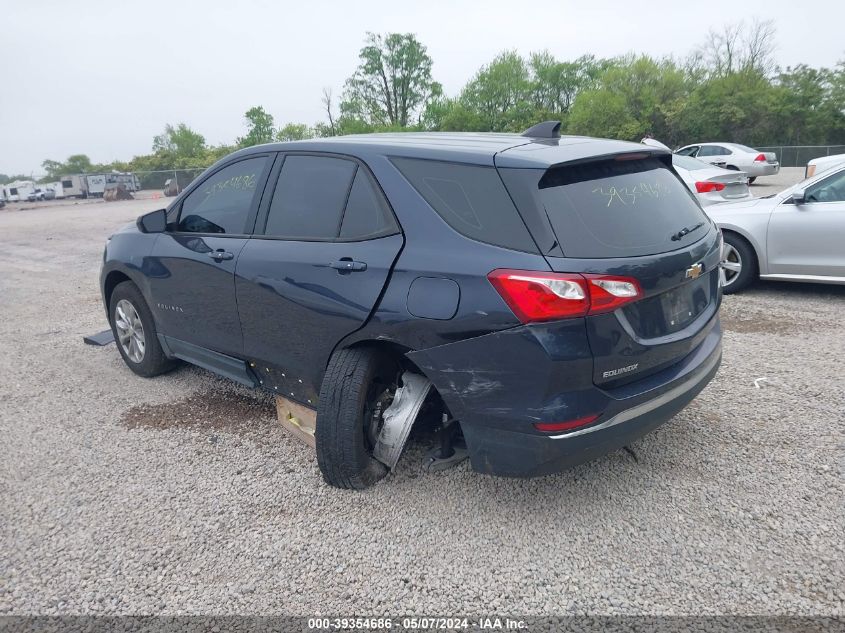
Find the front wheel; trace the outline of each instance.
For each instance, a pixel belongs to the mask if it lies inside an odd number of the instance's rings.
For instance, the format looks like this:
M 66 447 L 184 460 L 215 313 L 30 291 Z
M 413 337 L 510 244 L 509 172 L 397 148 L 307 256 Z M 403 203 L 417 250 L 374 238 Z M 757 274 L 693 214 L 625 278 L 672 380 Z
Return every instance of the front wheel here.
M 115 287 L 109 300 L 109 319 L 118 350 L 127 366 L 135 373 L 144 377 L 152 377 L 170 370 L 176 365 L 175 361 L 167 358 L 158 341 L 153 317 L 140 291 L 132 281 L 125 281 Z
M 752 247 L 745 239 L 733 233 L 724 232 L 724 247 L 721 264 L 725 277 L 723 292 L 727 294 L 736 293 L 750 285 L 757 275 L 757 260 Z
M 374 484 L 388 474 L 388 468 L 372 456 L 384 421 L 383 414 L 392 402 L 398 386 L 401 369 L 397 363 L 375 349 L 354 348 L 337 351 L 329 362 L 320 390 L 315 437 L 318 464 L 326 482 L 335 487 L 351 489 L 364 489 Z

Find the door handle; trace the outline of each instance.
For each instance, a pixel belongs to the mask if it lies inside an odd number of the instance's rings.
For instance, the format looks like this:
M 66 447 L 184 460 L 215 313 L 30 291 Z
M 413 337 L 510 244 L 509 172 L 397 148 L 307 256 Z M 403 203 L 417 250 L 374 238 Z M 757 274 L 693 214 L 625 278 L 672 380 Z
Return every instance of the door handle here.
M 353 260 L 347 257 L 345 257 L 331 263 L 330 267 L 338 270 L 338 274 L 345 274 L 351 272 L 367 270 L 367 263 Z
M 225 260 L 232 260 L 235 254 L 222 250 L 211 251 L 206 254 L 213 259 L 218 262 Z

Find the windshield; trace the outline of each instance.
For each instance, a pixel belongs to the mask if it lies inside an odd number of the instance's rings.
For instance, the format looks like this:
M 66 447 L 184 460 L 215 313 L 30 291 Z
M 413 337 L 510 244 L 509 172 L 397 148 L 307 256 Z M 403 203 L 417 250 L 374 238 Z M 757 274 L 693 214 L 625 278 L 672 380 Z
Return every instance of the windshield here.
M 712 169 L 713 165 L 688 156 L 675 154 L 672 158 L 673 165 L 691 171 L 706 169 Z
M 650 158 L 627 160 L 614 159 L 553 167 L 541 173 L 538 181 L 537 170 L 516 169 L 502 170 L 507 185 L 533 188 L 534 197 L 547 215 L 565 256 L 579 258 L 603 258 L 651 255 L 679 249 L 699 240 L 707 234 L 710 222 L 687 188 L 661 159 Z

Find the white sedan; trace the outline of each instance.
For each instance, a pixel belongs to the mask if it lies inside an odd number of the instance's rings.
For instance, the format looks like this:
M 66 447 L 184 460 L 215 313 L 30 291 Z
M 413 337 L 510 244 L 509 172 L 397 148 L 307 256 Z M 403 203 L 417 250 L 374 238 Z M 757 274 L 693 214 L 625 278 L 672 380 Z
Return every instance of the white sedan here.
M 743 171 L 749 175 L 749 183 L 753 183 L 757 177 L 774 175 L 779 173 L 780 167 L 776 154 L 772 152 L 761 152 L 757 150 L 743 145 L 732 143 L 720 143 L 709 142 L 689 145 L 683 147 L 675 151 L 676 154 L 697 158 L 702 161 L 732 170 Z
M 744 202 L 726 203 L 708 208 L 708 213 L 721 229 L 724 240 L 722 268 L 724 272 L 724 293 L 738 292 L 759 276 L 763 279 L 840 284 L 845 284 L 845 249 L 842 244 L 845 233 L 845 164 L 841 164 L 778 193 Z
M 673 167 L 698 200 L 702 207 L 720 203 L 746 200 L 753 197 L 748 187 L 748 180 L 747 173 L 723 169 L 694 158 L 675 154 L 672 158 Z

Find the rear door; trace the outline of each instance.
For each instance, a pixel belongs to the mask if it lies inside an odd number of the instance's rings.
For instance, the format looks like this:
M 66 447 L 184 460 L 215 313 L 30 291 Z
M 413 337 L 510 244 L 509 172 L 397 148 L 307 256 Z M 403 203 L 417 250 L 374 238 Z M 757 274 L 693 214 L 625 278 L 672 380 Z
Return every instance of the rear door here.
M 234 272 L 238 257 L 246 243 L 257 213 L 259 194 L 263 188 L 271 161 L 271 155 L 259 155 L 229 163 L 206 177 L 172 211 L 174 219 L 166 232 L 158 236 L 145 270 L 151 293 L 152 309 L 161 333 L 174 338 L 229 355 L 241 355 L 242 339 L 235 294 Z
M 346 157 L 322 154 L 288 154 L 271 175 L 266 200 L 256 226 L 256 235 L 249 240 L 238 261 L 236 287 L 246 358 L 256 363 L 265 383 L 291 399 L 315 405 L 322 373 L 333 349 L 341 339 L 364 324 L 378 300 L 404 241 L 392 212 L 372 175 L 364 165 Z
M 650 374 L 676 362 L 691 352 L 712 328 L 720 300 L 718 231 L 670 166 L 669 156 L 651 157 L 631 154 L 553 167 L 547 170 L 525 169 L 499 169 L 506 184 L 523 206 L 531 195 L 536 206 L 546 215 L 563 254 L 547 254 L 546 260 L 556 272 L 605 274 L 633 279 L 641 289 L 644 297 L 613 312 L 585 317 L 586 328 L 594 360 L 594 383 L 601 385 L 617 385 Z
M 726 166 L 727 157 L 731 154 L 730 150 L 718 145 L 702 145 L 695 157 L 702 161 L 722 167 Z
M 688 146 L 677 151 L 676 154 L 683 156 L 695 157 L 699 149 L 699 146 Z
M 786 274 L 845 277 L 845 248 L 842 243 L 845 232 L 845 170 L 841 170 L 807 187 L 805 191 L 805 203 L 795 205 L 788 199 L 776 207 L 770 218 L 767 239 L 767 254 L 770 274 Z

